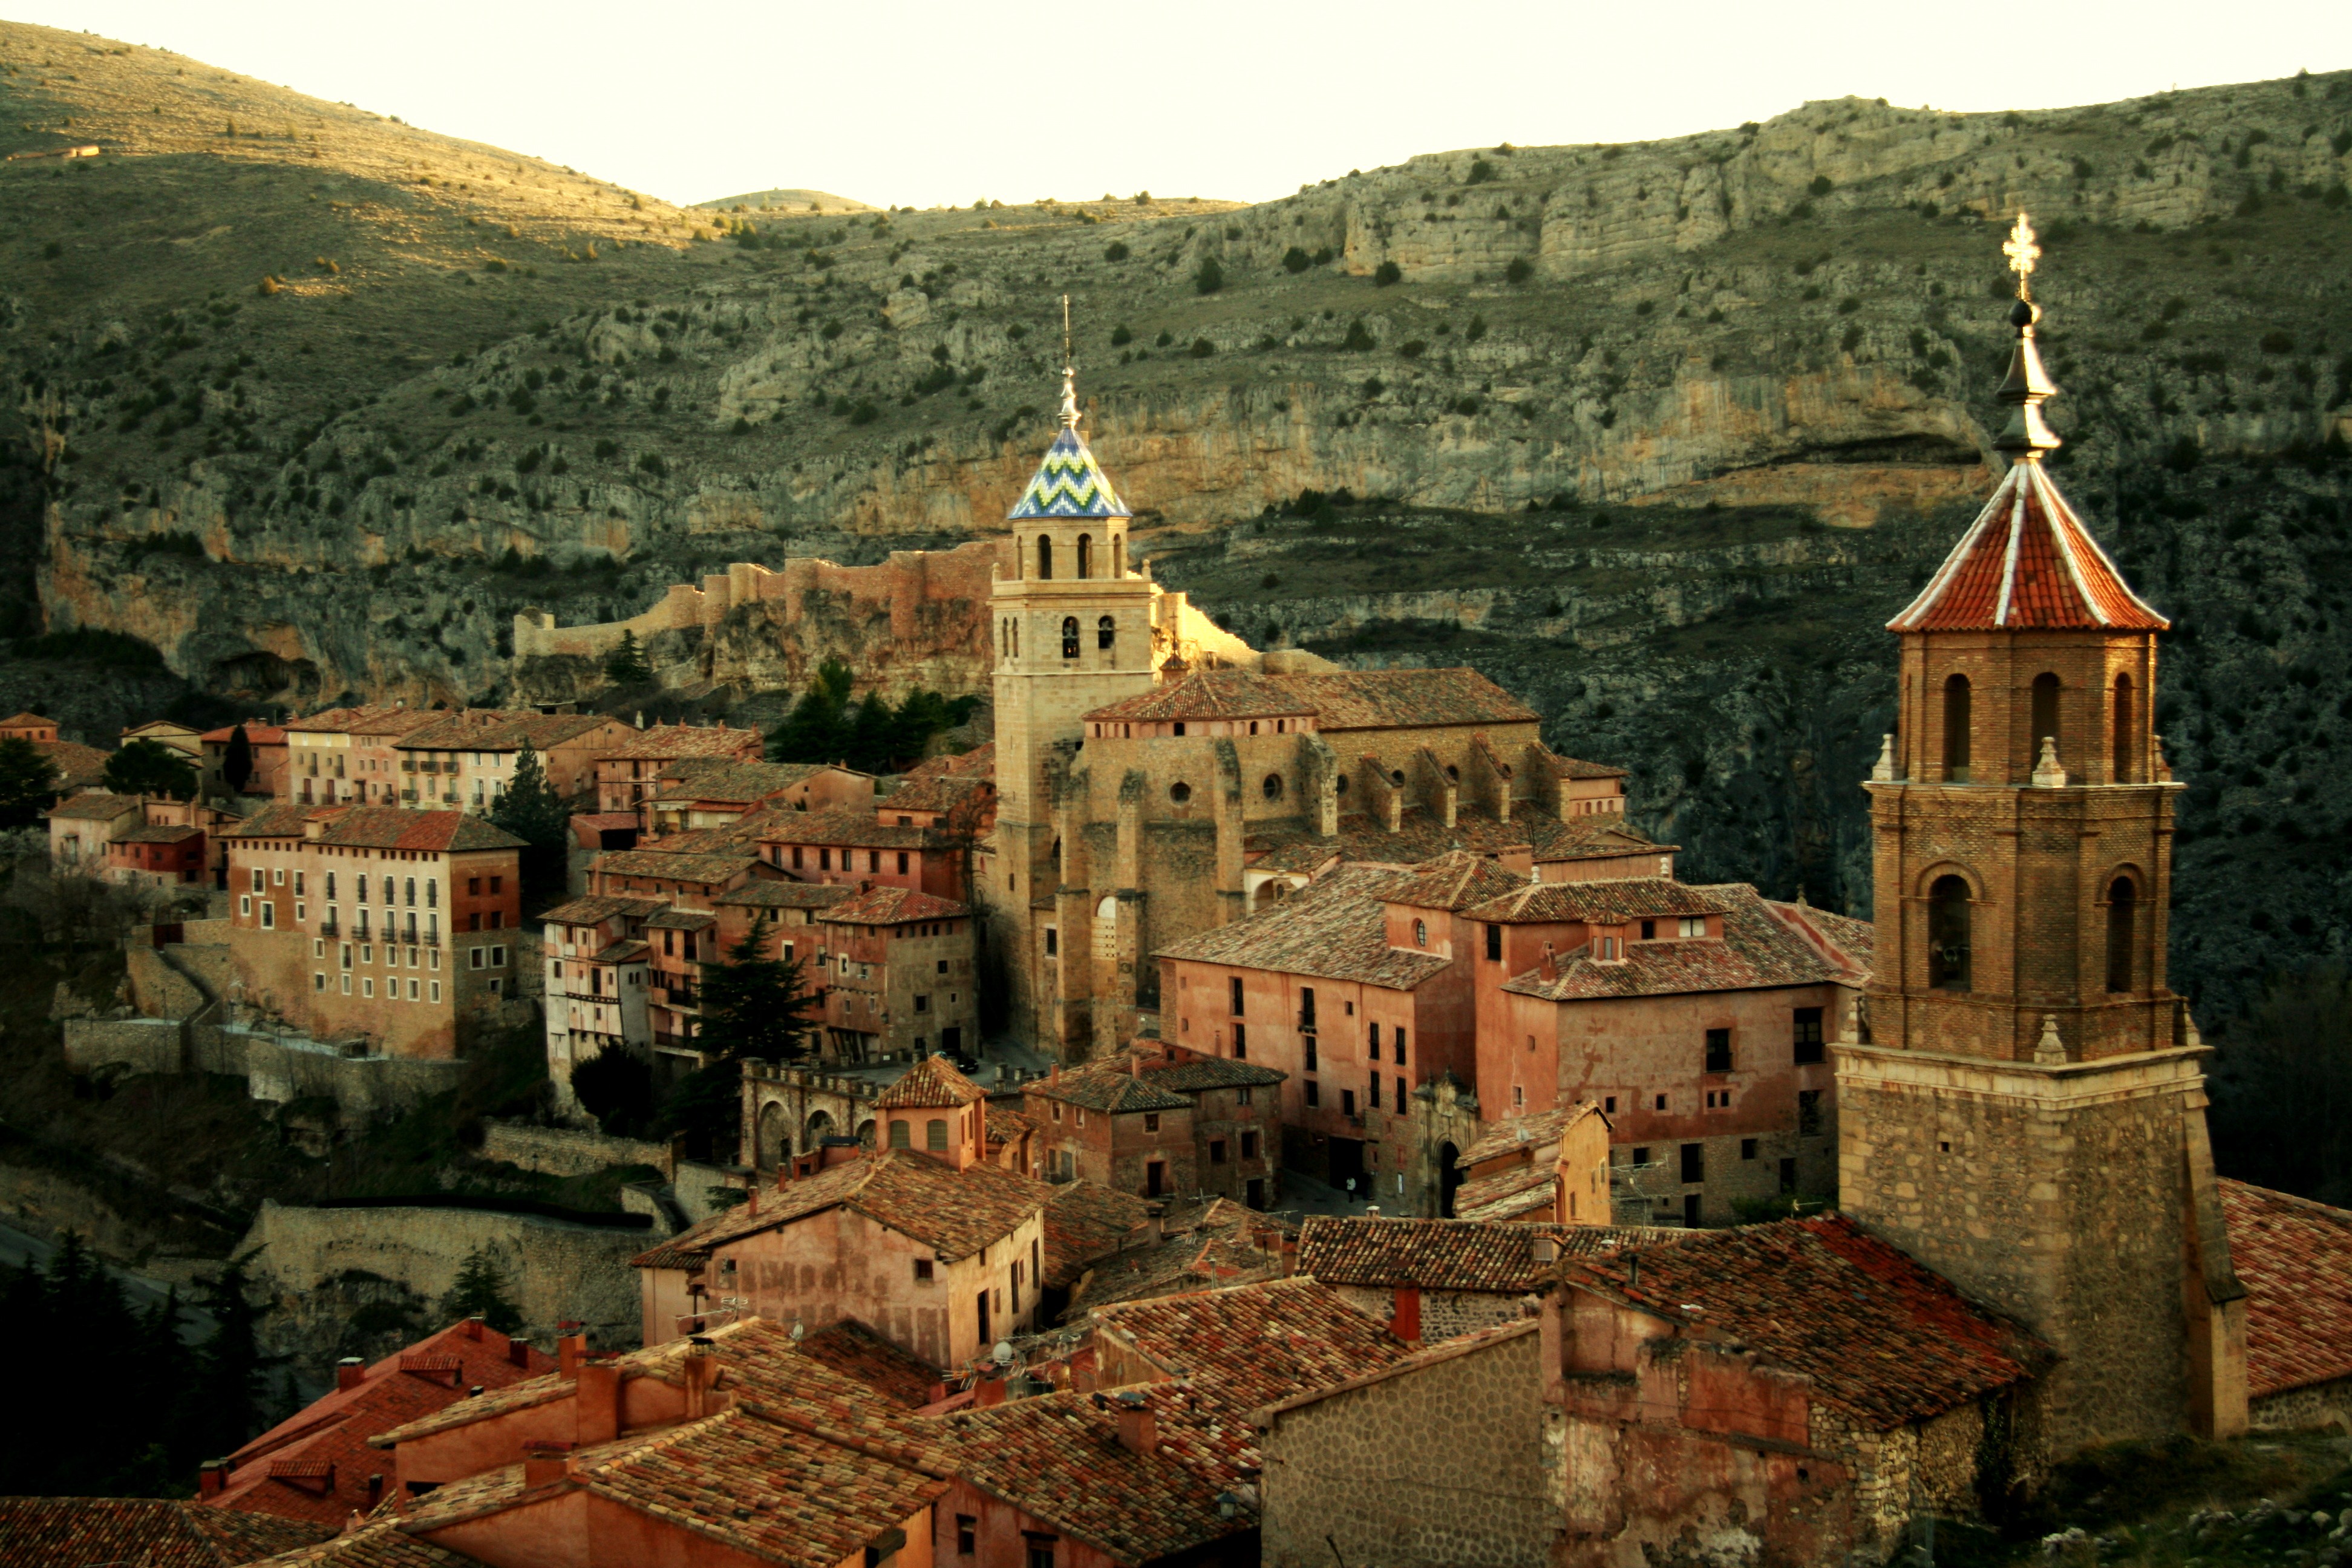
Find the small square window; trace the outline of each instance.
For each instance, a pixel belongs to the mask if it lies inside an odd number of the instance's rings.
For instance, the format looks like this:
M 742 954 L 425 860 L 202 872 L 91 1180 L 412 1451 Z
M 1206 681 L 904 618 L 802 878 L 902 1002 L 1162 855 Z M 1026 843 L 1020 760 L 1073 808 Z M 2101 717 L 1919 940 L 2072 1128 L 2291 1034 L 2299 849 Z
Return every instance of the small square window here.
M 1752 1138 L 1746 1138 L 1741 1141 L 1740 1156 L 1743 1161 L 1755 1161 L 1759 1156 L 1759 1140 Z
M 1146 1132 L 1158 1132 L 1160 1128 L 1160 1118 L 1159 1113 L 1152 1112 L 1144 1114 L 1144 1125 Z
M 1668 1096 L 1662 1093 L 1654 1096 L 1654 1110 L 1664 1111 L 1668 1109 Z
M 326 981 L 327 977 L 324 972 L 314 972 L 314 992 L 324 992 L 326 988 Z
M 934 1262 L 930 1259 L 919 1258 L 913 1261 L 913 1277 L 918 1283 L 929 1283 L 934 1280 Z
M 1612 1096 L 1604 1097 L 1603 1105 L 1604 1114 L 1614 1114 L 1616 1110 L 1616 1097 Z
M 362 996 L 372 998 L 374 994 L 374 981 L 372 976 L 362 977 Z
M 429 999 L 432 1003 L 438 1004 L 442 999 L 442 989 L 441 983 L 436 980 L 429 983 Z
M 1308 1108 L 1319 1107 L 1319 1086 L 1318 1082 L 1310 1079 L 1304 1082 L 1304 1102 Z

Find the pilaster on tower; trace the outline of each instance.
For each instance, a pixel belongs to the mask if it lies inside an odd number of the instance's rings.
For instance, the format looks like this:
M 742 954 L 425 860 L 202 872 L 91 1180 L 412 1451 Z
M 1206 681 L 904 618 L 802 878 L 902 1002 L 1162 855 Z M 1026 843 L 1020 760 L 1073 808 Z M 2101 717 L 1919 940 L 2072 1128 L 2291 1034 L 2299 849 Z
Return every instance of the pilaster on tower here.
M 2205 1126 L 2201 1047 L 2183 1001 L 2165 983 L 2175 785 L 2151 729 L 2159 633 L 2169 624 L 2133 591 L 2044 468 L 2059 441 L 2041 412 L 2057 391 L 2039 360 L 2030 278 L 2042 252 L 2021 215 L 2004 248 L 2020 278 L 2011 361 L 1999 395 L 2012 410 L 1994 446 L 2012 459 L 1989 502 L 1915 601 L 1888 624 L 1900 639 L 1899 723 L 1869 782 L 1874 838 L 1875 957 L 1865 1022 L 1837 1047 L 1842 1206 L 1979 1298 L 2036 1329 L 2063 1357 L 2042 1384 L 2040 1431 L 2048 1455 L 2122 1437 L 2244 1429 L 2242 1290 L 2229 1266 Z

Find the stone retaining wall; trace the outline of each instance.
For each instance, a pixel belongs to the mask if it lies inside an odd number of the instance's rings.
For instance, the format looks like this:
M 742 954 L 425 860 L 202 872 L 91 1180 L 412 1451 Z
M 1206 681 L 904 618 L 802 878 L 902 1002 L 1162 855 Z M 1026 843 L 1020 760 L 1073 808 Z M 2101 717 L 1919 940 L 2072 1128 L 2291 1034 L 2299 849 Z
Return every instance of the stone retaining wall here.
M 482 1157 L 509 1163 L 528 1171 L 561 1177 L 587 1174 L 616 1166 L 646 1165 L 670 1170 L 670 1150 L 665 1145 L 618 1138 L 581 1130 L 539 1126 L 522 1122 L 486 1121 Z

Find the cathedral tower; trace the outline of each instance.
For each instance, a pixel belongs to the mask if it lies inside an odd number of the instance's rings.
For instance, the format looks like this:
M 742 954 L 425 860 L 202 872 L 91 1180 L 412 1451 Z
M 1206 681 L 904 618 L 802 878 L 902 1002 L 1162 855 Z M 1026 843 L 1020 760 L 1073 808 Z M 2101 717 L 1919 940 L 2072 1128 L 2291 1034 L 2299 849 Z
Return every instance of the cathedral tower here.
M 1055 899 L 1065 890 L 1055 844 L 1056 783 L 1080 742 L 1085 712 L 1151 689 L 1161 654 L 1153 622 L 1159 607 L 1156 586 L 1129 563 L 1128 534 L 1130 516 L 1081 436 L 1073 371 L 1065 367 L 1058 433 L 1025 490 L 1010 511 L 1012 565 L 992 584 L 997 787 L 996 854 L 986 900 L 1000 912 L 1012 1027 L 1024 1037 L 1056 1045 L 1088 1034 L 1087 1020 L 1060 1018 Z M 1084 927 L 1073 932 L 1086 952 Z
M 2042 1386 L 2036 1446 L 2048 1457 L 2113 1439 L 2245 1429 L 2242 1293 L 2229 1262 L 2205 1122 L 2204 1047 L 2165 975 L 2175 791 L 2151 725 L 2160 616 L 2135 595 L 2043 468 L 2058 444 L 2040 408 L 2056 391 L 2038 359 L 2030 279 L 2039 251 L 2021 216 L 2006 248 L 2020 279 L 2013 357 L 2000 395 L 2013 410 L 1995 446 L 2012 460 L 1991 500 L 1917 598 L 1889 625 L 1901 639 L 1899 721 L 1871 778 L 1877 952 L 1865 1025 L 1837 1047 L 1842 1205 L 1862 1222 L 1978 1298 L 2036 1330 L 2062 1356 Z

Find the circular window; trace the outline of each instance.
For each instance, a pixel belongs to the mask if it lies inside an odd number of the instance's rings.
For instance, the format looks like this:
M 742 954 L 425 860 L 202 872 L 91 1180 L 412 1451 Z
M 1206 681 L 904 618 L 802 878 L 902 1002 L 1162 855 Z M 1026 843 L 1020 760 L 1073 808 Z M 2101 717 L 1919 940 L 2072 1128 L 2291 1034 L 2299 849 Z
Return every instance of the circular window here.
M 1427 929 L 1425 921 L 1417 919 L 1413 924 L 1413 933 L 1416 946 L 1425 948 L 1427 944 Z
M 1405 775 L 1402 770 L 1393 770 L 1391 774 L 1391 781 L 1393 785 L 1400 786 L 1403 785 L 1405 782 Z
M 1189 802 L 1192 792 L 1188 784 L 1180 781 L 1171 784 L 1169 791 L 1171 801 L 1180 805 Z
M 1277 773 L 1270 773 L 1263 780 L 1262 788 L 1265 797 L 1269 800 L 1279 800 L 1283 796 L 1285 785 L 1282 777 Z

